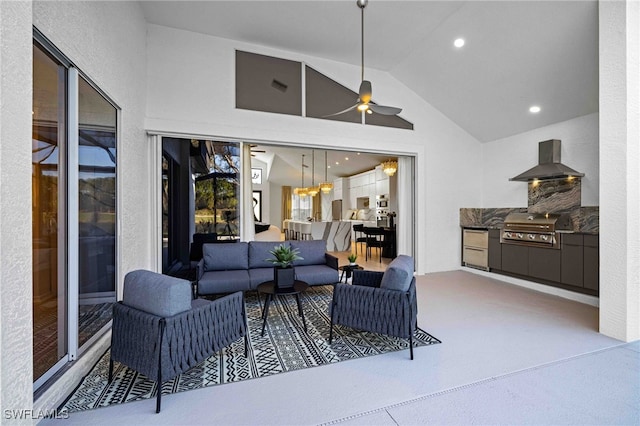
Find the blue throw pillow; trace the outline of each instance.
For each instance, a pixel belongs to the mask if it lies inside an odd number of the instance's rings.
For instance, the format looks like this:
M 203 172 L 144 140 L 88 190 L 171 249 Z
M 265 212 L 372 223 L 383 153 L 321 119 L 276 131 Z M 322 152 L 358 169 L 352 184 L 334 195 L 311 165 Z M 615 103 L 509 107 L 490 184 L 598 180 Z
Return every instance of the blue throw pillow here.
M 384 288 L 389 290 L 408 291 L 413 278 L 414 268 L 414 261 L 412 257 L 404 255 L 399 255 L 388 266 L 384 273 L 381 281 L 380 288 Z

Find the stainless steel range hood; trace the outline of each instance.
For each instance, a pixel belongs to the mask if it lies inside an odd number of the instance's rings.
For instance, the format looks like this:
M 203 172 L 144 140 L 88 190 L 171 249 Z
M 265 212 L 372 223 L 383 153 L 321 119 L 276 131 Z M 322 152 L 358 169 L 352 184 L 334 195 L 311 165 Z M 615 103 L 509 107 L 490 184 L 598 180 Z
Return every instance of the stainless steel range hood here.
M 585 173 L 581 173 L 561 163 L 561 140 L 553 139 L 551 140 L 543 141 L 539 143 L 539 164 L 536 166 L 508 180 L 511 181 L 528 181 L 536 179 L 541 180 L 560 179 L 570 177 L 583 177 Z

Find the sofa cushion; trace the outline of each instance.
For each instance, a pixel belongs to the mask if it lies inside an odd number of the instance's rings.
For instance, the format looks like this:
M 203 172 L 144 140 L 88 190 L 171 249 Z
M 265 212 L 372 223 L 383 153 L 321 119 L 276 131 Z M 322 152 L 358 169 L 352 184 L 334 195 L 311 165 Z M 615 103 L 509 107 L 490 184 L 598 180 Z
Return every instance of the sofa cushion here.
M 382 277 L 380 288 L 384 288 L 389 290 L 408 291 L 413 277 L 414 267 L 414 262 L 412 257 L 404 255 L 399 255 L 389 264 Z
M 308 265 L 304 266 L 295 266 L 295 278 L 305 282 L 310 285 L 336 284 L 339 280 L 339 275 L 337 270 L 325 265 Z
M 124 281 L 123 304 L 154 315 L 165 317 L 172 316 L 191 309 L 192 292 L 191 283 L 185 280 L 156 273 L 151 271 L 143 270 L 135 270 L 126 274 Z
M 322 265 L 326 264 L 325 254 L 326 250 L 326 240 L 307 240 L 305 241 L 292 241 L 291 246 L 298 249 L 299 251 L 298 255 L 304 259 L 294 261 L 294 266 L 311 265 Z
M 266 268 L 257 268 L 249 270 L 250 286 L 252 290 L 256 289 L 258 285 L 264 282 L 274 280 L 274 266 Z
M 214 244 L 204 244 L 203 249 L 204 267 L 205 271 L 242 270 L 248 269 L 249 260 L 248 259 L 248 242 L 238 242 L 236 243 Z
M 238 291 L 244 291 L 249 290 L 249 284 L 250 282 L 248 270 L 213 271 L 205 272 L 202 277 L 198 280 L 198 295 L 230 293 Z
M 261 268 L 274 267 L 273 263 L 270 262 L 266 259 L 272 259 L 275 257 L 270 253 L 277 245 L 282 244 L 288 245 L 287 242 L 280 243 L 276 242 L 251 241 L 249 244 L 249 268 Z

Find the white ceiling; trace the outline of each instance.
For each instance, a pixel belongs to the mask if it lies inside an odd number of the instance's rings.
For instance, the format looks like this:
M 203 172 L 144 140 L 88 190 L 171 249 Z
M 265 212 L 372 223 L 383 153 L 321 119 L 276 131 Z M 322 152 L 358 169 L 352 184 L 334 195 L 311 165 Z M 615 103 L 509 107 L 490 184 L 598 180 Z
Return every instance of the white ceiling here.
M 598 1 L 427 1 L 371 0 L 365 11 L 365 66 L 388 72 L 483 143 L 598 111 Z M 326 1 L 237 1 L 142 1 L 141 6 L 148 22 L 359 65 L 360 11 L 354 0 Z M 467 45 L 460 49 L 453 48 L 453 40 L 464 37 Z M 529 113 L 528 108 L 535 103 L 543 109 L 538 115 Z
M 598 18 L 596 1 L 387 1 L 371 0 L 365 11 L 365 66 L 389 73 L 483 143 L 598 111 Z M 354 0 L 328 1 L 143 1 L 141 5 L 148 22 L 357 65 L 360 60 L 360 11 Z M 286 147 L 260 146 L 268 152 L 255 154 L 257 159 L 265 163 L 273 162 L 269 180 L 285 185 L 297 184 L 301 178 L 301 154 L 306 154 L 305 164 L 310 164 L 311 151 Z M 352 175 L 372 168 L 386 158 L 375 155 L 329 151 L 329 179 Z M 316 151 L 316 176 L 323 179 L 323 151 Z M 467 44 L 461 49 L 453 48 L 453 40 L 459 37 L 465 38 Z M 535 103 L 543 109 L 536 116 L 527 111 Z M 305 169 L 306 183 L 310 185 L 311 167 Z M 384 98 L 375 100 L 384 104 Z

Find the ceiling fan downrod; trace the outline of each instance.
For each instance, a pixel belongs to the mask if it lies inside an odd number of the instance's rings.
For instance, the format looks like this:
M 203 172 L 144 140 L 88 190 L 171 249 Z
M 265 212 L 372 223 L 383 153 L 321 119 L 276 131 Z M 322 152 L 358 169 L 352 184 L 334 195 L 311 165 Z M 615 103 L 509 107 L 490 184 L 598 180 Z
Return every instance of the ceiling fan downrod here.
M 365 80 L 364 79 L 364 10 L 368 3 L 368 0 L 357 0 L 356 2 L 358 7 L 361 9 L 361 81 Z

